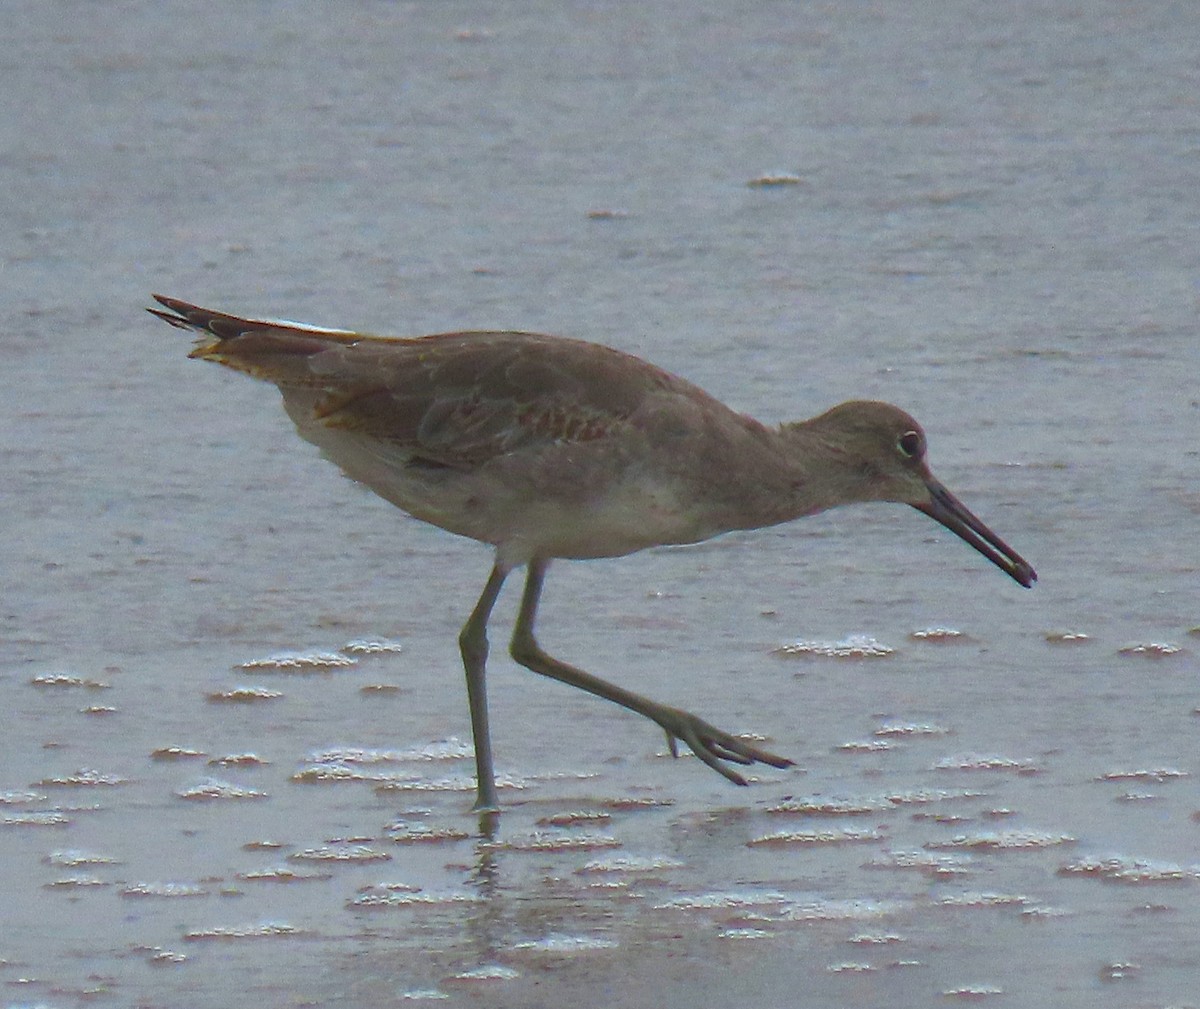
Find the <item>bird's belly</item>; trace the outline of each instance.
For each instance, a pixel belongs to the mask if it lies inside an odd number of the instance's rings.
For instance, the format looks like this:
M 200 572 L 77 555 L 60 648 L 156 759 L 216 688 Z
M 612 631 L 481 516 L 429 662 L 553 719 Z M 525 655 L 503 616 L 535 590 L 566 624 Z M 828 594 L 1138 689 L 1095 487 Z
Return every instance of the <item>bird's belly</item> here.
M 531 506 L 515 525 L 508 549 L 534 556 L 573 558 L 579 559 L 621 556 L 653 546 L 696 542 L 717 534 L 724 529 L 707 521 L 701 512 L 686 507 L 668 488 L 660 484 L 641 485 L 630 483 L 614 487 L 586 500 L 542 500 Z
M 706 513 L 704 508 L 684 500 L 680 489 L 659 479 L 622 473 L 596 477 L 597 468 L 568 457 L 497 461 L 470 471 L 413 464 L 408 451 L 354 433 L 316 425 L 300 432 L 348 475 L 414 517 L 454 533 L 495 545 L 501 561 L 516 566 L 536 557 L 589 558 L 619 556 L 657 545 L 697 542 L 727 529 Z

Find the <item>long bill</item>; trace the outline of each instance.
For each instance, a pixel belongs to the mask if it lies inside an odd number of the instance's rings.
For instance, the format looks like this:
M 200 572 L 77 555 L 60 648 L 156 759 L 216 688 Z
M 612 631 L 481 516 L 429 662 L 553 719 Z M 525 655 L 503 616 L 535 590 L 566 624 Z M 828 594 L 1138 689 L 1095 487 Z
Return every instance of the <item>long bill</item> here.
M 927 485 L 930 493 L 929 503 L 919 503 L 912 506 L 928 515 L 954 533 L 1024 587 L 1031 587 L 1038 577 L 1032 566 L 993 532 L 950 492 L 936 480 L 929 480 Z

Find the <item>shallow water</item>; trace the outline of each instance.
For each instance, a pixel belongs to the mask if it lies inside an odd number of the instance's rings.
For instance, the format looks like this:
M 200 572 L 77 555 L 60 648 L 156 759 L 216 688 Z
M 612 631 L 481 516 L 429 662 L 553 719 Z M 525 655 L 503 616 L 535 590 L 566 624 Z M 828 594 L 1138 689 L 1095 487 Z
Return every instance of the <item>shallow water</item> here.
M 242 4 L 125 3 L 120 8 L 18 2 L 3 63 L 3 390 L 0 690 L 7 715 L 0 750 L 0 1005 L 371 1005 L 430 999 L 453 1005 L 773 1006 L 984 1004 L 1161 1007 L 1200 1004 L 1200 735 L 1197 442 L 1198 21 L 1188 5 L 582 5 L 372 4 L 325 14 Z M 922 418 L 936 473 L 1039 569 L 1039 586 L 1023 591 L 915 511 L 872 505 L 684 548 L 552 569 L 539 626 L 550 652 L 736 731 L 753 732 L 798 764 L 738 790 L 688 756 L 672 762 L 652 725 L 517 668 L 501 653 L 518 592 L 507 591 L 494 617 L 493 726 L 505 811 L 492 837 L 472 817 L 466 704 L 454 638 L 488 571 L 487 551 L 409 520 L 344 480 L 292 433 L 272 390 L 186 359 L 187 341 L 140 312 L 151 289 L 232 310 L 406 334 L 477 325 L 547 330 L 611 343 L 654 360 L 767 421 L 810 415 L 845 397 L 883 397 Z

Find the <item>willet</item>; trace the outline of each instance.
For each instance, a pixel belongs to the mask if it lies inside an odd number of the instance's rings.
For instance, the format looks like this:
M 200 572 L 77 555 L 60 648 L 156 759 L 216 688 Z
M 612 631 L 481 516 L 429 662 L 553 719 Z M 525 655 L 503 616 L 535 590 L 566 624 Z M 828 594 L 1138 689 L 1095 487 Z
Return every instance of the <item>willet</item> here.
M 730 409 L 689 382 L 629 354 L 587 342 L 523 332 L 457 332 L 414 338 L 384 338 L 281 321 L 245 319 L 155 295 L 165 310 L 148 310 L 172 325 L 202 333 L 191 357 L 216 362 L 275 384 L 299 433 L 351 477 L 418 519 L 495 547 L 493 571 L 458 638 L 466 677 L 476 763 L 478 811 L 498 810 L 486 699 L 487 621 L 506 577 L 516 567 L 528 569 L 510 646 L 512 658 L 533 671 L 599 696 L 649 718 L 666 732 L 672 754 L 681 740 L 706 764 L 740 786 L 747 782 L 727 764 L 784 767 L 792 764 L 683 710 L 651 700 L 547 655 L 534 638 L 536 610 L 551 559 L 616 557 L 657 545 L 695 543 L 731 530 L 770 526 L 850 502 L 889 501 L 909 504 L 946 526 L 1024 587 L 1036 581 L 1035 570 L 933 477 L 926 462 L 926 437 L 917 422 L 896 406 L 868 401 L 845 402 L 810 420 L 769 427 Z

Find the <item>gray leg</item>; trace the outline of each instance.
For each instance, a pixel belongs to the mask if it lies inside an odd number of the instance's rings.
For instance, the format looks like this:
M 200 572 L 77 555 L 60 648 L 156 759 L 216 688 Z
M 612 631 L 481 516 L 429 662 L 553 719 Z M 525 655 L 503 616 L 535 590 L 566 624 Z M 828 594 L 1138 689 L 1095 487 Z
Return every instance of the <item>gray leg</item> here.
M 534 621 L 548 563 L 542 559 L 529 562 L 526 584 L 511 643 L 511 654 L 517 662 L 535 672 L 579 688 L 622 706 L 652 720 L 665 730 L 673 752 L 676 739 L 683 741 L 703 762 L 736 784 L 745 786 L 746 780 L 720 761 L 746 765 L 759 762 L 780 768 L 791 766 L 793 761 L 768 753 L 714 727 L 688 712 L 657 703 L 643 696 L 624 689 L 551 657 L 543 651 L 534 636 Z
M 487 622 L 508 572 L 498 565 L 493 568 L 479 600 L 459 635 L 459 644 L 465 671 L 477 772 L 477 801 L 473 809 L 480 812 L 495 812 L 499 810 L 494 777 L 494 769 L 489 730 L 485 675 L 488 644 L 486 633 Z

